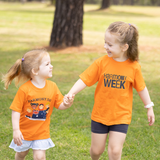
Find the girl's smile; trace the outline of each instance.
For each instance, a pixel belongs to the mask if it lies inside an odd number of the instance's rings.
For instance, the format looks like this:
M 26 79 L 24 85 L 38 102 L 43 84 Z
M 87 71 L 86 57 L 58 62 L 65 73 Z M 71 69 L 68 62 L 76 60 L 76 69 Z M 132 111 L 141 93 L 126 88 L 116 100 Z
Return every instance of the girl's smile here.
M 125 45 L 122 45 L 119 41 L 118 43 L 117 37 L 116 35 L 109 33 L 111 32 L 106 31 L 105 36 L 105 43 L 104 48 L 106 49 L 108 56 L 113 58 L 114 60 L 119 61 L 125 61 L 127 58 L 125 51 L 124 49 L 123 51 L 123 46 Z

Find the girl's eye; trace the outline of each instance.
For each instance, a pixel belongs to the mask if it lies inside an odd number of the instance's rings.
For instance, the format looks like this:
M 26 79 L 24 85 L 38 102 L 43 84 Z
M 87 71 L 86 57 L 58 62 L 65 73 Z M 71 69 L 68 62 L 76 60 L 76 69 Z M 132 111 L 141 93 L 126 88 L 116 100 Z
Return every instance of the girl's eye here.
M 110 48 L 112 45 L 108 43 L 109 44 L 107 44 Z
M 111 47 L 112 45 L 108 43 L 105 42 L 105 46 L 107 46 Z

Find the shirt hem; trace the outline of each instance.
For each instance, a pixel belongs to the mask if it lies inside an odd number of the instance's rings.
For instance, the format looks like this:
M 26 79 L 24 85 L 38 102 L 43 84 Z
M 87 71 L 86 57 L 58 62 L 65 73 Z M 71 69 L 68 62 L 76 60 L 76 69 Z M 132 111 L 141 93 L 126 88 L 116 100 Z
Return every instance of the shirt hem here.
M 108 122 L 107 122 L 98 118 L 95 118 L 91 117 L 91 121 L 92 120 L 96 122 L 101 123 L 108 126 L 115 125 L 124 124 L 128 124 L 128 125 L 132 122 L 130 121 L 121 120 L 117 122 L 118 121 Z

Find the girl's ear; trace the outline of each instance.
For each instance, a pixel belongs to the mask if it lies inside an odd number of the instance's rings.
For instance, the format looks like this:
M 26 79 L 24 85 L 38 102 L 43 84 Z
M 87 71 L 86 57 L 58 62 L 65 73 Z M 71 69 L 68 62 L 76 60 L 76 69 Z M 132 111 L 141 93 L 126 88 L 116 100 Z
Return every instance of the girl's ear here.
M 38 73 L 34 68 L 31 70 L 33 75 L 36 76 L 38 75 Z
M 122 48 L 122 49 L 124 52 L 128 50 L 129 46 L 127 43 L 123 45 Z

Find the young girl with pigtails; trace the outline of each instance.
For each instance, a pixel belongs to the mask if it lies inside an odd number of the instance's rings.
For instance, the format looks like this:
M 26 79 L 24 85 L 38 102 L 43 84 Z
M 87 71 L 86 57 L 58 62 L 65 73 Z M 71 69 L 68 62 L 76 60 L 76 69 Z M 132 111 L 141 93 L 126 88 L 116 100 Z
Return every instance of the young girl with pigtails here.
M 64 98 L 57 86 L 54 82 L 48 80 L 46 79 L 52 77 L 52 70 L 53 66 L 51 64 L 50 55 L 46 50 L 42 49 L 38 49 L 27 52 L 22 59 L 18 59 L 14 65 L 10 69 L 7 74 L 3 76 L 3 79 L 6 90 L 14 78 L 16 79 L 16 83 L 27 81 L 22 85 L 20 87 L 10 107 L 12 111 L 13 138 L 9 148 L 13 148 L 16 152 L 15 156 L 15 160 L 23 160 L 28 153 L 30 148 L 33 150 L 33 160 L 40 160 L 38 159 L 45 160 L 46 158 L 45 151 L 50 148 L 55 146 L 50 137 L 50 128 L 49 130 L 50 122 L 50 118 L 52 111 L 54 107 L 58 109 L 63 110 L 68 108 L 72 105 L 73 101 L 73 97 L 70 97 L 70 103 L 66 97 Z
M 138 61 L 138 57 L 139 53 L 138 48 L 138 32 L 137 28 L 133 25 L 128 23 L 122 22 L 115 22 L 110 24 L 108 28 L 105 33 L 105 41 L 104 48 L 106 49 L 107 55 L 97 59 L 94 63 L 79 76 L 80 78 L 74 85 L 69 92 L 68 95 L 72 94 L 76 94 L 82 90 L 87 86 L 91 86 L 98 82 L 96 87 L 94 99 L 95 99 L 92 113 L 91 118 L 91 144 L 90 153 L 92 160 L 98 160 L 100 156 L 104 151 L 107 137 L 109 136 L 108 151 L 109 160 L 120 160 L 121 158 L 123 145 L 125 140 L 129 124 L 131 123 L 132 109 L 133 89 L 134 87 L 137 91 L 144 104 L 145 108 L 147 108 L 147 113 L 149 125 L 153 125 L 155 119 L 153 109 L 154 104 L 151 100 L 146 86 L 141 72 L 141 67 Z

